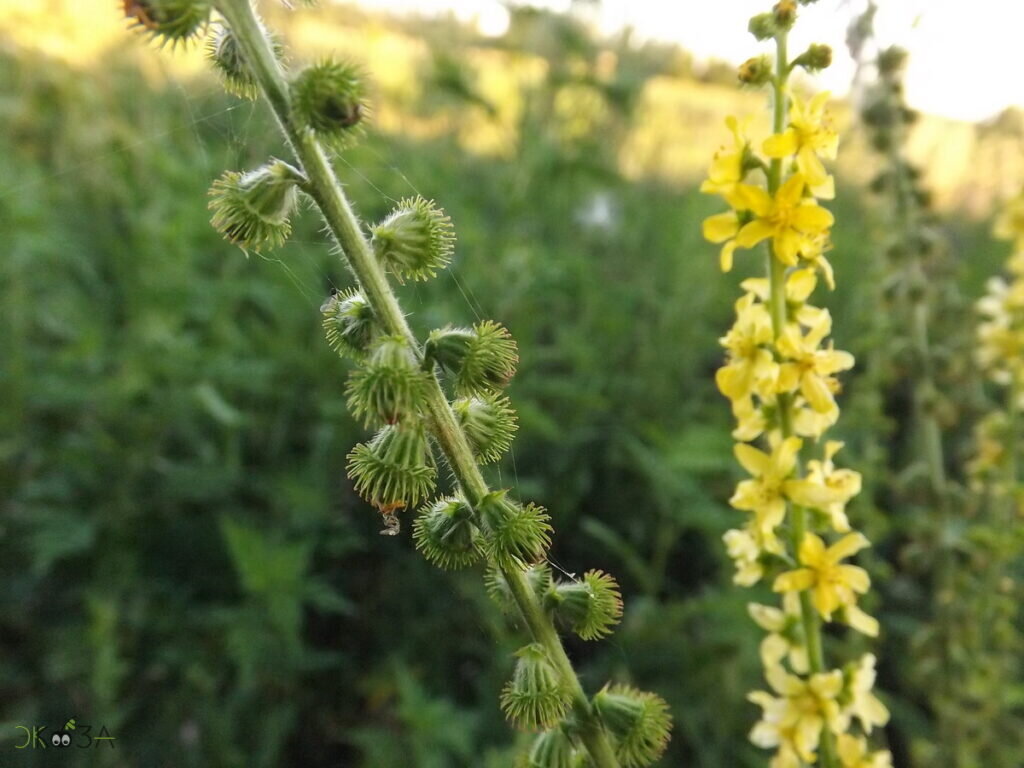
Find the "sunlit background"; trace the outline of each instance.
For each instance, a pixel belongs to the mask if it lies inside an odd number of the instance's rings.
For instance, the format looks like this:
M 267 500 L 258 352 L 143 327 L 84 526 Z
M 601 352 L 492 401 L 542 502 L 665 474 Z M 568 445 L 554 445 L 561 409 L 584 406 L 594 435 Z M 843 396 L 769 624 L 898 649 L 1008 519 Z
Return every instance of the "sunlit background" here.
M 229 98 L 206 69 L 201 45 L 160 51 L 128 30 L 115 0 L 0 0 L 0 579 L 0 766 L 70 765 L 51 753 L 14 752 L 17 725 L 91 723 L 117 735 L 117 751 L 88 750 L 74 766 L 510 768 L 527 737 L 507 727 L 496 703 L 519 635 L 489 602 L 477 573 L 443 574 L 425 564 L 406 535 L 387 539 L 344 475 L 345 454 L 365 433 L 348 417 L 343 394 L 347 370 L 322 341 L 317 309 L 329 291 L 350 281 L 308 215 L 282 250 L 248 258 L 209 229 L 206 190 L 223 169 L 247 168 L 285 151 L 262 106 Z M 720 539 L 737 517 L 726 503 L 734 480 L 728 407 L 712 384 L 738 283 L 754 260 L 723 278 L 699 224 L 717 205 L 695 189 L 732 113 L 765 114 L 765 94 L 736 88 L 735 64 L 766 49 L 746 32 L 747 18 L 771 5 L 763 0 L 603 0 L 525 4 L 487 0 L 375 0 L 292 10 L 268 0 L 259 4 L 296 65 L 331 52 L 358 60 L 372 77 L 373 119 L 368 141 L 338 159 L 338 169 L 364 218 L 375 221 L 404 195 L 432 196 L 451 213 L 460 237 L 454 266 L 435 281 L 401 288 L 417 331 L 491 316 L 507 324 L 519 341 L 523 365 L 510 390 L 521 424 L 514 452 L 492 476 L 551 509 L 557 533 L 552 559 L 570 572 L 599 567 L 619 575 L 629 607 L 622 628 L 609 642 L 569 645 L 588 687 L 610 677 L 657 690 L 671 703 L 677 726 L 665 767 L 754 768 L 766 760 L 745 738 L 757 710 L 743 698 L 759 678 L 757 642 Z M 798 76 L 800 90 L 830 89 L 843 143 L 838 163 L 834 262 L 841 286 L 831 297 L 838 345 L 863 357 L 880 341 L 870 335 L 883 216 L 866 188 L 879 167 L 856 116 L 877 44 L 908 48 L 907 97 L 921 114 L 908 148 L 924 172 L 967 308 L 1006 254 L 988 235 L 995 207 L 1024 183 L 1024 80 L 1018 74 L 1024 4 L 1002 0 L 882 0 L 875 39 L 857 63 L 846 48 L 847 25 L 864 9 L 858 1 L 822 0 L 804 11 L 792 45 L 832 45 L 836 64 L 819 77 Z M 854 511 L 878 545 L 869 564 L 881 586 L 881 681 L 895 724 L 883 734 L 902 768 L 946 765 L 934 750 L 933 716 L 900 662 L 924 623 L 929 584 L 897 552 L 911 520 L 876 509 L 867 493 Z M 856 373 L 847 387 L 852 414 L 840 429 L 853 467 L 868 466 L 873 423 L 856 415 L 871 377 Z M 1020 730 L 1003 738 L 1007 767 L 1020 757 Z

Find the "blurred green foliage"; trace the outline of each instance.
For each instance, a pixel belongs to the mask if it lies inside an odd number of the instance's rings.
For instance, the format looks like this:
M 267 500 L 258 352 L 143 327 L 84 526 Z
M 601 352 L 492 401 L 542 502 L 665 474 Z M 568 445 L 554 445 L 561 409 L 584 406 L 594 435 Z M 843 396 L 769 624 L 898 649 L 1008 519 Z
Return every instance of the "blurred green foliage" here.
M 515 636 L 484 593 L 479 574 L 439 574 L 414 551 L 408 536 L 380 538 L 375 513 L 355 496 L 344 473 L 345 453 L 364 435 L 345 412 L 344 367 L 321 339 L 318 307 L 331 288 L 350 282 L 309 216 L 287 246 L 267 257 L 247 256 L 218 239 L 207 223 L 206 187 L 225 168 L 247 168 L 282 149 L 262 107 L 226 98 L 211 78 L 158 81 L 143 76 L 139 60 L 158 53 L 113 50 L 94 66 L 80 70 L 6 43 L 0 46 L 0 323 L 0 648 L 0 752 L 6 765 L 23 724 L 102 723 L 118 737 L 116 750 L 94 749 L 74 755 L 82 766 L 330 766 L 444 768 L 511 767 L 517 740 L 498 711 L 497 694 L 511 667 Z M 383 216 L 395 199 L 418 192 L 437 199 L 453 217 L 460 239 L 452 271 L 431 284 L 400 289 L 419 330 L 488 316 L 507 324 L 519 341 L 523 366 L 511 388 L 522 422 L 512 457 L 495 470 L 495 480 L 550 508 L 557 531 L 552 557 L 560 568 L 602 567 L 620 576 L 628 609 L 622 627 L 607 643 L 568 641 L 585 683 L 628 676 L 670 701 L 677 727 L 666 765 L 741 767 L 765 762 L 745 739 L 756 712 L 743 698 L 758 683 L 757 641 L 744 607 L 757 593 L 733 587 L 720 536 L 738 517 L 726 504 L 733 481 L 728 409 L 712 384 L 740 275 L 720 276 L 714 249 L 700 240 L 699 223 L 715 206 L 689 186 L 623 178 L 615 155 L 646 79 L 664 71 L 689 76 L 689 60 L 613 41 L 620 59 L 613 81 L 597 77 L 602 46 L 563 16 L 520 14 L 501 44 L 528 49 L 549 61 L 548 75 L 524 93 L 518 144 L 507 160 L 469 155 L 451 133 L 425 141 L 376 135 L 338 163 L 361 212 L 369 221 Z M 871 311 L 861 190 L 845 189 L 836 202 L 835 265 L 843 277 L 833 303 L 839 346 L 863 352 Z M 411 113 L 487 111 L 447 26 L 424 30 L 436 62 Z M 1000 258 L 981 225 L 957 221 L 948 232 L 965 261 L 965 290 L 974 295 Z M 565 88 L 589 89 L 608 107 L 584 130 L 562 131 L 551 108 Z M 65 765 L 59 753 L 25 750 L 13 765 Z M 760 257 L 743 255 L 738 272 L 759 270 Z M 862 424 L 851 419 L 842 427 L 854 447 Z

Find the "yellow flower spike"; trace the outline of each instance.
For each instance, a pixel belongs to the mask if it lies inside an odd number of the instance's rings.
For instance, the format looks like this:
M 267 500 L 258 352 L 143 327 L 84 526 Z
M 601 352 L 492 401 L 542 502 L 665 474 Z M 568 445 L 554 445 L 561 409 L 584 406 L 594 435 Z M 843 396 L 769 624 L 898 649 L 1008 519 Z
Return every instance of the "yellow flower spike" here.
M 783 659 L 787 659 L 793 670 L 800 674 L 806 674 L 809 670 L 809 662 L 805 645 L 794 635 L 800 620 L 800 603 L 796 593 L 785 593 L 783 600 L 783 609 L 755 603 L 748 604 L 748 611 L 755 623 L 767 632 L 760 645 L 760 654 L 763 665 L 767 669 L 778 666 Z
M 711 216 L 705 219 L 702 224 L 702 231 L 704 238 L 715 244 L 724 243 L 720 253 L 720 266 L 723 272 L 729 272 L 733 264 L 733 254 L 737 246 L 735 238 L 741 228 L 738 215 L 733 211 Z
M 744 161 L 749 143 L 745 135 L 746 129 L 750 122 L 749 117 L 741 123 L 735 116 L 727 116 L 725 123 L 733 137 L 733 148 L 723 147 L 714 155 L 708 171 L 708 178 L 701 184 L 700 191 L 706 194 L 716 194 L 722 196 L 731 207 L 738 209 L 743 208 L 743 201 L 738 189 L 746 175 Z
M 820 345 L 831 329 L 831 315 L 825 310 L 808 330 L 806 334 L 802 334 L 792 326 L 787 327 L 777 340 L 777 348 L 786 361 L 780 367 L 779 391 L 793 391 L 798 388 L 813 409 L 823 414 L 829 412 L 835 405 L 833 394 L 838 388 L 838 382 L 833 378 L 834 374 L 853 367 L 855 361 L 850 353 L 829 348 L 820 349 Z
M 870 653 L 863 656 L 858 664 L 849 669 L 843 699 L 849 699 L 841 712 L 840 723 L 842 732 L 847 730 L 851 719 L 856 717 L 864 732 L 870 734 L 875 726 L 883 726 L 888 722 L 890 714 L 887 708 L 872 692 L 876 678 L 876 657 Z
M 730 502 L 734 508 L 755 513 L 757 529 L 766 535 L 772 533 L 785 517 L 786 505 L 783 489 L 785 482 L 793 473 L 802 442 L 799 438 L 789 437 L 779 442 L 769 454 L 742 442 L 734 446 L 734 453 L 738 461 L 753 478 L 739 482 Z
M 833 215 L 814 201 L 803 196 L 806 180 L 801 174 L 794 174 L 777 191 L 774 198 L 761 188 L 748 185 L 741 185 L 741 193 L 748 209 L 757 217 L 743 226 L 736 236 L 737 247 L 750 248 L 771 237 L 775 257 L 785 265 L 796 266 L 802 250 L 812 254 L 815 249 L 815 238 L 827 232 L 834 222 Z
M 881 751 L 870 753 L 868 747 L 866 739 L 857 737 L 847 734 L 840 734 L 837 741 L 837 751 L 843 768 L 892 768 L 892 761 L 891 754 L 887 751 Z
M 789 127 L 781 134 L 776 134 L 765 140 L 762 149 L 767 156 L 774 159 L 796 156 L 796 168 L 804 176 L 809 187 L 821 189 L 814 195 L 826 199 L 834 198 L 834 187 L 821 159 L 835 160 L 838 148 L 838 135 L 832 125 L 831 116 L 825 107 L 830 95 L 826 90 L 817 94 L 805 103 L 796 94 L 791 94 L 790 120 Z
M 833 614 L 839 607 L 856 605 L 857 595 L 866 593 L 870 586 L 870 578 L 865 570 L 857 566 L 842 564 L 843 560 L 871 544 L 861 533 L 850 533 L 828 548 L 817 534 L 806 532 L 799 549 L 799 561 L 803 567 L 778 575 L 772 588 L 777 592 L 798 592 L 810 590 L 814 607 L 825 620 L 831 620 Z
M 814 762 L 823 727 L 835 730 L 841 721 L 840 708 L 837 699 L 843 688 L 843 676 L 839 670 L 811 675 L 807 680 L 788 673 L 781 667 L 776 666 L 766 669 L 766 678 L 778 697 L 762 691 L 755 691 L 748 695 L 747 699 L 763 708 L 762 718 L 751 731 L 750 738 L 755 745 L 767 748 L 784 745 L 791 746 L 803 762 Z
M 716 372 L 716 382 L 721 392 L 732 401 L 747 398 L 754 392 L 764 398 L 774 392 L 780 369 L 767 345 L 773 341 L 772 320 L 765 305 L 755 302 L 753 295 L 749 294 L 736 301 L 737 318 L 733 326 L 719 342 L 728 351 L 728 363 Z
M 836 468 L 832 460 L 844 444 L 838 441 L 826 441 L 824 448 L 824 456 L 822 460 L 812 460 L 807 463 L 807 473 L 804 479 L 787 481 L 785 488 L 786 494 L 794 503 L 821 510 L 829 516 L 834 530 L 839 533 L 846 533 L 850 531 L 849 521 L 845 513 L 846 504 L 855 496 L 860 493 L 862 482 L 861 474 L 853 470 Z

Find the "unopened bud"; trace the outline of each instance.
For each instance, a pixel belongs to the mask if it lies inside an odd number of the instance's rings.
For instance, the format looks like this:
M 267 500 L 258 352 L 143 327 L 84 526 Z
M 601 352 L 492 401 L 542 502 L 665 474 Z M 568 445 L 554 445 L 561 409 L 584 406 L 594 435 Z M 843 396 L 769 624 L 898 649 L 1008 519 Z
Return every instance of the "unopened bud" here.
M 762 13 L 751 18 L 748 25 L 748 30 L 757 40 L 762 41 L 770 39 L 774 37 L 778 31 L 778 27 L 775 17 L 772 13 Z
M 797 66 L 801 66 L 806 70 L 810 72 L 815 72 L 826 68 L 830 66 L 832 62 L 833 54 L 831 47 L 823 44 L 811 44 L 806 51 L 795 59 L 793 64 Z
M 768 56 L 764 55 L 748 59 L 739 66 L 738 73 L 738 78 L 741 83 L 758 86 L 766 83 L 771 79 L 772 73 L 772 67 L 771 62 Z
M 143 30 L 163 46 L 169 43 L 173 46 L 191 39 L 199 35 L 209 21 L 212 8 L 209 0 L 123 0 L 123 11 L 133 27 Z

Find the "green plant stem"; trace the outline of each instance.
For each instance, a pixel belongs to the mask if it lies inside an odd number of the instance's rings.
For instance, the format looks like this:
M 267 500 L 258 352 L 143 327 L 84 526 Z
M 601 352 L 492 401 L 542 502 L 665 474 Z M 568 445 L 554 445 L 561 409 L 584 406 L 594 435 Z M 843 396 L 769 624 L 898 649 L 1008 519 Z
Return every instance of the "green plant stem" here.
M 768 248 L 769 308 L 776 342 L 785 329 L 787 312 L 785 291 L 786 267 L 774 254 L 770 244 Z M 801 621 L 806 639 L 809 666 L 812 674 L 825 673 L 821 621 L 806 590 L 800 594 Z M 786 31 L 782 31 L 776 37 L 776 71 L 774 81 L 773 133 L 778 134 L 784 132 L 787 107 L 786 87 L 789 71 Z M 791 503 L 790 516 L 791 538 L 795 557 L 799 558 L 799 548 L 806 532 L 807 514 L 803 507 Z M 820 746 L 821 768 L 837 768 L 834 737 L 827 723 L 822 730 Z M 778 410 L 780 417 L 780 429 L 784 439 L 794 435 L 790 411 L 792 397 L 788 394 L 780 394 L 778 398 Z M 773 158 L 769 167 L 768 178 L 768 191 L 773 197 L 780 187 L 782 176 L 782 158 Z M 802 471 L 798 465 L 796 471 L 799 475 Z
M 319 142 L 311 132 L 293 120 L 286 80 L 266 34 L 256 16 L 249 0 L 217 0 L 216 7 L 234 31 L 246 59 L 307 179 L 307 191 L 316 203 L 349 268 L 386 331 L 406 338 L 414 350 L 420 349 L 383 269 L 377 262 L 348 200 Z M 592 708 L 551 620 L 541 607 L 521 570 L 502 568 L 503 572 L 523 619 L 535 641 L 544 647 L 572 694 L 574 714 L 579 724 L 580 737 L 596 768 L 620 768 L 609 739 Z M 431 375 L 427 398 L 429 425 L 467 501 L 474 507 L 490 491 L 437 377 Z

